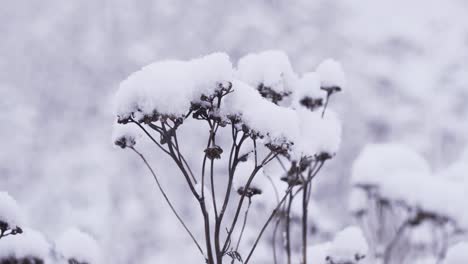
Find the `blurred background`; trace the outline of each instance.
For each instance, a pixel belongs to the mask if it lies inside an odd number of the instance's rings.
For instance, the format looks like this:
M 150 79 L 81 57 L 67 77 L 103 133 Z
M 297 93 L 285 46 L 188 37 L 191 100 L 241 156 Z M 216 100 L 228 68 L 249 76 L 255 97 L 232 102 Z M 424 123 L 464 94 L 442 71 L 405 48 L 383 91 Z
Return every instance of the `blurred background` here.
M 348 80 L 346 92 L 333 98 L 331 105 L 340 115 L 344 126 L 344 135 L 341 151 L 317 181 L 314 197 L 333 211 L 338 225 L 345 225 L 349 171 L 352 162 L 365 143 L 395 141 L 405 143 L 422 153 L 430 162 L 434 172 L 454 162 L 468 143 L 468 0 L 361 1 L 341 0 L 242 0 L 236 1 L 196 0 L 192 1 L 174 0 L 88 0 L 72 1 L 50 0 L 3 0 L 0 5 L 0 190 L 5 190 L 18 200 L 28 215 L 29 225 L 53 238 L 70 226 L 76 226 L 92 234 L 99 240 L 110 263 L 157 263 L 180 250 L 180 241 L 187 238 L 168 211 L 141 161 L 129 152 L 116 149 L 111 145 L 112 116 L 112 98 L 122 80 L 143 66 L 157 60 L 170 58 L 187 59 L 217 51 L 227 52 L 234 62 L 247 53 L 270 49 L 282 49 L 289 55 L 296 72 L 312 71 L 325 57 L 342 61 Z M 186 194 L 175 184 L 170 191 L 181 207 Z M 176 257 L 188 261 L 196 252 L 188 242 L 187 252 Z M 155 168 L 166 161 L 155 157 Z

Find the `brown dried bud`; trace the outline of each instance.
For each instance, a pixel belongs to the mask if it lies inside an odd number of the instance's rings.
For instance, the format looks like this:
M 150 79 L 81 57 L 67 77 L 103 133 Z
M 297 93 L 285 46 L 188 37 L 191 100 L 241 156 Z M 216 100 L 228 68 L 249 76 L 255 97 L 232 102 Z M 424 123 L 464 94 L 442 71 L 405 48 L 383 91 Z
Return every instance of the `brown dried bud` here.
M 223 152 L 222 148 L 216 145 L 211 147 L 210 147 L 204 150 L 204 153 L 205 151 L 207 157 L 212 160 L 215 159 L 220 159 Z

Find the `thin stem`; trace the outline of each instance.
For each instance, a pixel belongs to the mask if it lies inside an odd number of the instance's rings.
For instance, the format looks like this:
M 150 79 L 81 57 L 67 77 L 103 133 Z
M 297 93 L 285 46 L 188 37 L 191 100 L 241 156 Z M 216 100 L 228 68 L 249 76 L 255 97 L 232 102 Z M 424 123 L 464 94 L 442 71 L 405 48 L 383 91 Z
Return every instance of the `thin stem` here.
M 309 184 L 304 182 L 304 186 L 302 200 L 302 254 L 303 258 L 302 260 L 302 264 L 307 264 L 307 245 L 308 225 L 308 194 Z
M 225 241 L 223 248 L 224 253 L 227 248 L 227 244 L 230 239 L 235 227 L 245 198 L 246 192 L 244 192 L 239 200 L 237 208 L 231 225 L 229 229 L 228 230 L 228 234 Z M 255 167 L 250 176 L 245 186 L 244 185 L 244 190 L 247 190 L 250 186 L 251 183 L 258 172 L 259 170 L 275 157 L 277 154 L 272 151 L 263 159 L 263 160 L 260 165 Z
M 191 238 L 204 258 L 207 259 L 200 245 L 194 236 L 176 210 L 168 197 L 161 184 L 158 178 L 153 169 L 147 161 L 143 154 L 138 151 L 133 147 L 130 148 L 140 157 L 147 167 L 151 173 L 157 185 L 165 200 L 169 206 L 171 210 Z
M 321 116 L 323 118 L 329 102 L 330 96 L 331 95 L 328 91 L 324 107 L 323 108 Z
M 149 138 L 164 152 L 169 155 L 170 155 L 169 151 L 163 148 L 154 138 L 141 124 L 137 122 L 132 119 L 131 118 L 131 122 L 135 123 L 136 125 L 140 127 Z
M 249 209 L 250 211 L 251 203 L 252 203 L 251 198 L 249 198 L 249 202 L 246 210 L 244 216 L 244 218 L 241 230 L 236 246 L 235 250 L 237 253 L 243 236 L 247 221 L 248 217 Z M 231 264 L 234 263 L 234 258 L 231 263 Z
M 277 257 L 276 246 L 276 242 L 277 232 L 281 218 L 279 217 L 278 216 L 273 230 L 272 241 L 273 254 L 274 260 L 274 264 L 277 264 Z
M 282 168 L 285 172 L 288 172 L 288 170 L 284 164 L 281 160 L 279 156 L 276 156 L 276 158 L 278 162 Z
M 285 194 L 272 212 L 271 214 L 262 228 L 254 243 L 254 244 L 248 255 L 248 256 L 245 261 L 244 264 L 247 264 L 256 248 L 264 232 L 275 215 L 277 214 L 278 210 L 284 202 L 288 195 L 290 195 L 292 188 L 288 188 Z
M 215 191 L 214 178 L 214 161 L 215 160 L 211 159 L 210 164 L 210 172 L 211 190 L 212 200 L 215 216 L 216 222 L 218 218 L 218 213 L 216 199 Z
M 394 248 L 408 226 L 409 226 L 410 222 L 409 220 L 406 220 L 398 229 L 395 235 L 388 245 L 384 253 L 384 264 L 389 264 L 391 259 L 391 255 Z
M 286 231 L 286 243 L 287 263 L 290 264 L 291 264 L 291 242 L 290 238 L 291 216 L 290 216 L 292 204 L 294 196 L 293 197 L 292 193 L 289 193 L 288 206 L 287 204 L 286 215 L 285 229 Z

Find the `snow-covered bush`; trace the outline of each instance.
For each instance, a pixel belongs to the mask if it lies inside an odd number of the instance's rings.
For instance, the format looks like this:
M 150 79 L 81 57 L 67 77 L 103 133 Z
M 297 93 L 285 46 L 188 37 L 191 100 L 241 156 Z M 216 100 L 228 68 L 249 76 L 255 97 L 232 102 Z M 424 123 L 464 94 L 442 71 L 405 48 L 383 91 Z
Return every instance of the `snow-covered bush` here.
M 315 72 L 306 73 L 301 77 L 294 72 L 286 54 L 280 51 L 267 51 L 242 57 L 235 68 L 226 54 L 216 53 L 188 61 L 171 60 L 153 63 L 134 73 L 121 83 L 116 95 L 115 110 L 117 121 L 113 136 L 114 143 L 122 148 L 130 149 L 141 158 L 150 171 L 169 206 L 208 264 L 222 263 L 225 257 L 248 264 L 268 225 L 275 220 L 275 229 L 282 222 L 287 262 L 291 263 L 293 256 L 291 240 L 301 241 L 301 262 L 307 264 L 308 211 L 311 194 L 311 182 L 328 160 L 334 157 L 340 144 L 341 126 L 337 115 L 332 111 L 326 111 L 331 96 L 344 88 L 344 76 L 340 64 L 332 60 L 327 60 L 318 66 Z M 161 183 L 156 172 L 138 146 L 142 134 L 163 153 L 167 154 L 180 172 L 200 210 L 204 228 L 203 239 L 197 237 L 176 209 Z M 201 150 L 192 149 L 188 155 L 182 150 L 185 139 L 179 135 L 184 128 L 203 131 L 206 143 Z M 249 214 L 255 214 L 253 221 L 259 221 L 258 210 L 249 208 L 268 208 L 262 216 L 266 219 L 259 229 L 254 231 L 257 235 L 246 241 L 251 244 L 246 247 L 241 244 Z M 299 239 L 291 238 L 291 209 L 295 197 L 300 197 L 302 234 Z M 274 164 L 283 171 L 276 179 L 264 171 Z M 194 163 L 202 164 L 198 168 Z
M 424 158 L 404 145 L 396 144 L 374 144 L 366 146 L 354 163 L 352 170 L 352 183 L 354 188 L 351 192 L 350 209 L 359 221 L 370 239 L 374 257 L 381 260 L 385 263 L 412 263 L 419 259 L 435 259 L 442 260 L 453 237 L 468 228 L 468 215 L 465 209 L 467 185 L 438 174 L 447 174 L 454 175 L 453 171 L 460 171 L 453 167 L 446 172 L 437 174 L 432 172 L 429 165 Z

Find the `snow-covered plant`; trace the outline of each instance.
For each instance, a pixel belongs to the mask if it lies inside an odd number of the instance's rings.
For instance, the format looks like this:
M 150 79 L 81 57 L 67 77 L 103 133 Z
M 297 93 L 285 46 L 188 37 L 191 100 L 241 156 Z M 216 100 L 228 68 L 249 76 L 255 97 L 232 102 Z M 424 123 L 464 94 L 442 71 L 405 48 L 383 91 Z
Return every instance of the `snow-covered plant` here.
M 15 200 L 9 195 L 5 192 L 0 192 L 0 239 L 7 236 L 12 235 L 21 234 L 22 230 L 20 226 L 21 224 L 21 212 L 19 207 Z
M 353 165 L 352 174 L 352 183 L 354 187 L 351 194 L 351 210 L 359 221 L 370 239 L 374 256 L 384 263 L 413 263 L 417 259 L 429 258 L 436 259 L 440 262 L 445 256 L 451 237 L 465 230 L 468 226 L 468 215 L 465 209 L 467 185 L 433 173 L 425 159 L 415 152 L 403 145 L 395 144 L 374 144 L 366 146 Z
M 248 55 L 239 60 L 237 67 L 233 67 L 227 54 L 217 53 L 187 61 L 170 60 L 153 63 L 134 73 L 121 83 L 117 93 L 115 114 L 117 119 L 113 135 L 113 142 L 122 148 L 130 149 L 140 157 L 150 171 L 169 206 L 208 264 L 220 264 L 227 256 L 231 263 L 238 261 L 247 264 L 270 223 L 275 219 L 275 226 L 284 221 L 286 232 L 285 239 L 288 263 L 292 263 L 290 228 L 290 209 L 294 198 L 301 196 L 302 210 L 301 263 L 307 263 L 308 210 L 311 193 L 311 183 L 326 162 L 334 156 L 340 143 L 341 129 L 340 122 L 334 113 L 326 110 L 330 97 L 344 87 L 344 75 L 339 64 L 332 60 L 328 60 L 318 66 L 317 70 L 299 77 L 293 70 L 287 56 L 281 51 L 267 51 Z M 140 149 L 135 148 L 142 134 L 174 162 L 190 190 L 192 196 L 198 205 L 204 228 L 204 239 L 197 237 L 172 203 L 153 168 Z M 275 197 L 268 202 L 275 203 L 266 215 L 266 219 L 248 247 L 240 246 L 252 203 L 260 202 L 266 188 L 274 187 Z M 181 150 L 187 139 L 184 129 L 194 131 L 201 128 L 205 133 L 196 140 L 206 142 L 202 149 L 190 149 L 190 155 Z M 280 164 L 284 170 L 281 180 L 269 178 L 268 182 L 260 179 L 269 176 L 262 171 L 274 162 Z M 281 186 L 274 183 L 283 180 Z M 198 168 L 194 163 L 202 164 Z

